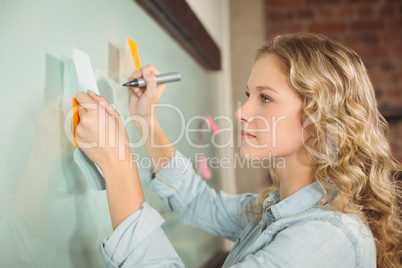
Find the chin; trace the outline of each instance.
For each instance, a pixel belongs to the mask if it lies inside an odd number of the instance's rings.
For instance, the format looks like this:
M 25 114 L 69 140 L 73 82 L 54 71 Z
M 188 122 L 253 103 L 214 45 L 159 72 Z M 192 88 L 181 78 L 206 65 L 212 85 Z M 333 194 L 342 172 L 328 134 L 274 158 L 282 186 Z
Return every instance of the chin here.
M 240 157 L 248 161 L 258 161 L 269 160 L 273 157 L 271 156 L 275 156 L 275 153 L 268 150 L 266 149 L 268 148 L 262 149 L 250 148 L 243 146 L 242 146 L 240 150 Z

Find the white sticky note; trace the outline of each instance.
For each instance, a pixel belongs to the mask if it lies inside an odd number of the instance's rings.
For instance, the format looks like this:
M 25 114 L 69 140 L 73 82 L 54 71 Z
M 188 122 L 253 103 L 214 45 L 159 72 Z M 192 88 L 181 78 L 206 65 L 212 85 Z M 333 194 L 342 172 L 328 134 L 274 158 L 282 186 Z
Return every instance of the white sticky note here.
M 73 60 L 75 67 L 79 83 L 79 91 L 81 91 L 88 92 L 86 91 L 91 90 L 94 92 L 99 95 L 99 91 L 96 82 L 89 56 L 80 50 L 76 48 L 72 49 L 73 56 Z
M 86 92 L 89 90 L 91 90 L 100 96 L 96 82 L 89 56 L 77 48 L 72 48 L 73 56 L 73 60 L 75 67 L 77 75 L 79 87 L 78 90 Z M 95 190 L 105 190 L 105 183 L 103 175 L 99 167 L 95 163 L 90 160 L 80 148 L 76 148 L 74 152 L 74 159 L 77 164 L 89 182 Z

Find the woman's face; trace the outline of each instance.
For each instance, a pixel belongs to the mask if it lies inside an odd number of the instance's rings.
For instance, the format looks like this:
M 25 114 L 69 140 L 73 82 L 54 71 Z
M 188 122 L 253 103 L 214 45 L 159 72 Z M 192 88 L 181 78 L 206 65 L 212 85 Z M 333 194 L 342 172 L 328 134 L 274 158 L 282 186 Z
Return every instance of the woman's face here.
M 296 92 L 289 84 L 287 76 L 281 72 L 279 61 L 275 55 L 268 54 L 261 57 L 254 65 L 247 85 L 249 98 L 236 113 L 236 117 L 241 121 L 242 143 L 240 152 L 242 157 L 251 160 L 261 160 L 294 155 L 302 149 L 303 151 L 301 114 L 302 112 L 302 101 L 300 97 Z

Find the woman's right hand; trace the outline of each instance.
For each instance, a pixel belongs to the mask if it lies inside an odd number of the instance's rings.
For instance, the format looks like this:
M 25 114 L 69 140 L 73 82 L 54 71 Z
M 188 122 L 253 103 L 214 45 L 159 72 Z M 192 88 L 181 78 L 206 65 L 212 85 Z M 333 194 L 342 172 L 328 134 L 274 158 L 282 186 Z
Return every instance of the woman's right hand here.
M 129 87 L 130 93 L 131 93 L 130 100 L 130 112 L 131 116 L 137 115 L 143 118 L 148 122 L 153 122 L 157 120 L 156 116 L 157 110 L 157 106 L 166 87 L 166 84 L 161 84 L 157 85 L 155 76 L 160 74 L 156 68 L 151 65 L 147 65 L 137 71 L 131 76 L 129 82 L 135 79 L 142 78 L 146 81 L 146 87 Z M 154 110 L 152 113 L 152 108 Z

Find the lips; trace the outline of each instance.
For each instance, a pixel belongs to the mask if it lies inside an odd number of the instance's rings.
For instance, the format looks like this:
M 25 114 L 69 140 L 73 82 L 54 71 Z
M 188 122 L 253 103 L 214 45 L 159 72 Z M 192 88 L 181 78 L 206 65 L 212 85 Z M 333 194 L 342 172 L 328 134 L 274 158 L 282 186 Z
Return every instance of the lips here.
M 257 137 L 243 130 L 241 130 L 241 138 L 242 140 L 246 139 L 250 139 L 255 138 Z

